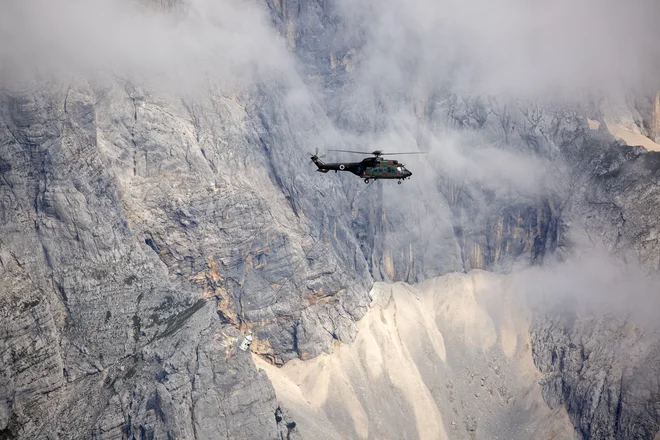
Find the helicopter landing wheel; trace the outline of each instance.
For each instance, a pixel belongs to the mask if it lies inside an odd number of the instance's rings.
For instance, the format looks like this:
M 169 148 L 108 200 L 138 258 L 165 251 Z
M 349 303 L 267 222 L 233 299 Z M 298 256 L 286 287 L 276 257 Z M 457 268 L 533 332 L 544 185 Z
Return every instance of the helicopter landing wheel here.
M 400 186 L 402 182 L 400 179 L 397 183 L 398 183 Z
M 368 184 L 369 183 L 369 179 L 367 178 L 365 179 L 364 180 L 365 184 Z

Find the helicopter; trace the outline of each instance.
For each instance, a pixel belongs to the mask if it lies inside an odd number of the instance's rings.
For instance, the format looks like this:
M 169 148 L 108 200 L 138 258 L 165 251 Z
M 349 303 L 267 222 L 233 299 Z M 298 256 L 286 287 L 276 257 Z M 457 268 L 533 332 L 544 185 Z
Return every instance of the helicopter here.
M 385 153 L 380 150 L 376 150 L 370 153 L 366 152 L 346 150 L 327 150 L 331 151 L 371 155 L 375 157 L 368 157 L 359 162 L 335 163 L 326 163 L 320 160 L 317 149 L 315 154 L 310 153 L 312 162 L 318 166 L 318 172 L 326 173 L 332 170 L 336 172 L 341 171 L 351 172 L 357 176 L 363 178 L 365 183 L 369 183 L 370 179 L 398 179 L 398 184 L 401 184 L 403 180 L 409 178 L 412 174 L 404 165 L 397 160 L 380 158 L 385 155 L 426 154 L 422 152 L 390 153 Z

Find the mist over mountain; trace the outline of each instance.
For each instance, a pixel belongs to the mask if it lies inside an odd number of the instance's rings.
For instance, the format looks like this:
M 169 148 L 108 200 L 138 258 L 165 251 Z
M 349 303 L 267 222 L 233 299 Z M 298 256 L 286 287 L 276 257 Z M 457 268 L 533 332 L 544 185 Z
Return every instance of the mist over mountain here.
M 660 4 L 648 0 L 567 2 L 390 0 L 374 2 L 287 0 L 246 1 L 174 0 L 11 0 L 0 5 L 0 352 L 0 438 L 196 439 L 391 438 L 507 438 L 652 439 L 660 429 L 658 305 L 660 254 L 657 213 L 660 146 Z M 360 160 L 364 156 L 333 153 L 328 149 L 426 153 L 400 157 L 414 175 L 400 185 L 381 179 L 367 185 L 351 173 L 318 173 L 308 157 L 318 148 L 331 161 Z M 255 337 L 248 351 L 239 348 L 247 334 Z

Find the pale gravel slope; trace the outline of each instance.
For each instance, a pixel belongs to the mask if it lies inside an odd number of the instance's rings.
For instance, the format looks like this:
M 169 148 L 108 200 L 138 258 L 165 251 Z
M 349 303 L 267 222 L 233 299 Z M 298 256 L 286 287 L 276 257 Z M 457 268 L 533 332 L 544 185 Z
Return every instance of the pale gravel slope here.
M 615 138 L 623 141 L 627 146 L 642 146 L 649 151 L 660 151 L 660 144 L 658 144 L 647 137 L 640 133 L 638 127 L 627 127 L 619 123 L 612 122 L 605 125 L 607 129 Z M 588 119 L 588 124 L 591 129 L 598 130 L 601 124 L 599 121 Z
M 370 310 L 358 324 L 358 336 L 353 343 L 336 347 L 334 353 L 306 361 L 295 360 L 278 369 L 254 357 L 256 365 L 266 371 L 274 386 L 278 397 L 291 411 L 303 437 L 324 439 L 413 439 L 506 439 L 515 438 L 538 439 L 572 439 L 573 428 L 563 407 L 550 410 L 541 397 L 540 374 L 533 364 L 528 326 L 530 317 L 523 298 L 512 287 L 509 278 L 476 270 L 466 274 L 453 273 L 414 285 L 377 283 L 371 291 L 372 301 Z

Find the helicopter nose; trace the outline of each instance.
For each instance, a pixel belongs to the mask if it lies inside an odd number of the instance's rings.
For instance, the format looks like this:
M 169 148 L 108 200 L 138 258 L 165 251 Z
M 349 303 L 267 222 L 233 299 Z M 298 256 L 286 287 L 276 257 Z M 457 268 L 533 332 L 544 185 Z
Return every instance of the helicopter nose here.
M 407 171 L 406 176 L 409 177 L 413 174 L 409 171 Z

